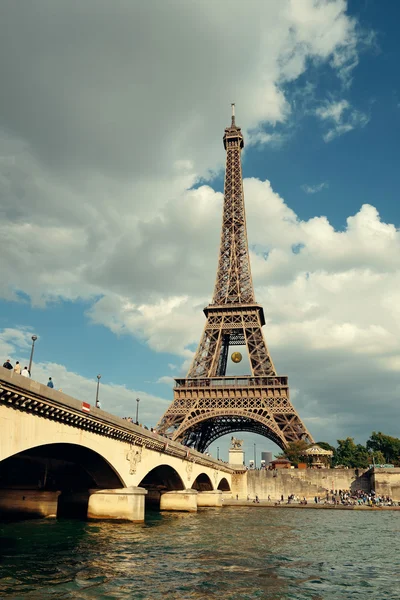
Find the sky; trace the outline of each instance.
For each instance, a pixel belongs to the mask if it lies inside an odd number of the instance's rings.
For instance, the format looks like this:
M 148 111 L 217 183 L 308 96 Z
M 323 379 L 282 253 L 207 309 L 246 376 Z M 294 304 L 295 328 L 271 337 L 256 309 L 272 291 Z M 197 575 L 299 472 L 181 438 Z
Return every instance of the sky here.
M 45 383 L 50 375 L 58 389 L 93 404 L 96 392 L 97 374 L 101 374 L 100 397 L 103 409 L 121 416 L 134 416 L 138 397 L 141 422 L 154 427 L 172 400 L 173 378 L 185 375 L 205 324 L 202 309 L 211 300 L 217 266 L 223 197 L 224 153 L 222 135 L 230 120 L 230 103 L 236 102 L 236 121 L 244 133 L 243 172 L 250 252 L 256 298 L 266 312 L 264 335 L 278 373 L 289 376 L 291 399 L 315 440 L 332 442 L 350 435 L 363 444 L 374 429 L 400 437 L 400 208 L 398 200 L 400 89 L 398 65 L 400 4 L 389 0 L 236 0 L 104 1 L 2 0 L 0 32 L 0 356 L 28 363 L 32 333 L 38 336 L 31 377 Z M 246 459 L 253 457 L 253 449 L 278 451 L 271 441 L 245 433 Z M 213 443 L 210 452 L 227 460 L 228 438 Z

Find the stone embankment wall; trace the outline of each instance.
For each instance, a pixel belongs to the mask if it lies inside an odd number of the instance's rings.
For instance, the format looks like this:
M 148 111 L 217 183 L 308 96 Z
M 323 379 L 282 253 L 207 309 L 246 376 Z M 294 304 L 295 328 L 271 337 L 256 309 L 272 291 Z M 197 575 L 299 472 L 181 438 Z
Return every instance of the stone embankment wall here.
M 387 468 L 383 469 L 377 468 L 373 468 L 371 475 L 371 485 L 378 495 L 390 496 L 394 501 L 400 501 L 400 468 Z
M 286 500 L 289 495 L 293 494 L 301 498 L 313 499 L 315 495 L 323 497 L 331 490 L 351 490 L 362 489 L 366 491 L 372 490 L 370 472 L 356 469 L 308 469 L 302 470 L 296 469 L 263 470 L 250 470 L 241 476 L 237 475 L 232 480 L 232 495 L 244 499 L 248 496 L 252 499 L 257 495 L 260 500 L 265 500 L 270 496 L 271 500 L 279 500 L 282 494 Z

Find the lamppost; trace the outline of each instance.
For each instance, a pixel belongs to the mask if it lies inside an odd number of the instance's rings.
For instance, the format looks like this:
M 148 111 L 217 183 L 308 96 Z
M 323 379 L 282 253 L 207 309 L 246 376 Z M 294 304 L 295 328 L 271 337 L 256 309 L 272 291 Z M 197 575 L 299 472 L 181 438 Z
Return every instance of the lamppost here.
M 138 420 L 139 414 L 139 405 L 140 399 L 138 398 L 136 398 L 137 405 L 136 410 L 136 425 L 139 425 L 139 418 Z
M 32 359 L 33 359 L 34 347 L 35 341 L 37 340 L 37 336 L 36 335 L 32 335 L 31 340 L 32 338 L 32 345 L 30 357 L 28 370 L 30 375 L 31 375 Z
M 219 447 L 217 447 L 217 458 L 219 461 Z
M 375 467 L 375 461 L 374 452 L 371 448 L 369 451 L 369 452 L 371 456 L 372 460 L 373 467 Z
M 257 464 L 256 461 L 256 443 L 254 443 L 254 468 L 256 469 Z
M 99 373 L 97 376 L 97 385 L 96 398 L 95 407 L 98 408 L 99 408 L 99 399 L 98 401 L 99 393 L 99 385 L 101 377 L 101 376 Z

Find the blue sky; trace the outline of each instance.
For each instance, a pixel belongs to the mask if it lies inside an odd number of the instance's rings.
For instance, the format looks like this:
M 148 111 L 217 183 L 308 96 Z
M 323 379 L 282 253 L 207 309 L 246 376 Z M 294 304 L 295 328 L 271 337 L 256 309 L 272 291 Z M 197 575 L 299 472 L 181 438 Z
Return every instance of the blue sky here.
M 89 401 L 94 398 L 97 373 L 101 373 L 103 408 L 121 415 L 134 414 L 136 397 L 140 397 L 143 421 L 154 426 L 172 398 L 172 377 L 185 374 L 205 323 L 202 308 L 212 296 L 217 261 L 222 203 L 224 154 L 222 136 L 233 100 L 246 143 L 243 164 L 252 266 L 257 298 L 267 314 L 266 340 L 279 372 L 290 376 L 293 402 L 315 438 L 332 442 L 349 434 L 364 442 L 374 428 L 398 435 L 398 387 L 400 367 L 399 260 L 398 146 L 400 110 L 398 2 L 360 0 L 253 2 L 230 2 L 235 24 L 227 32 L 224 8 L 207 1 L 190 7 L 177 3 L 166 13 L 157 3 L 115 2 L 113 11 L 88 0 L 83 11 L 63 1 L 56 8 L 46 0 L 37 2 L 37 10 L 6 0 L 0 34 L 0 76 L 5 94 L 0 109 L 0 225 L 1 229 L 0 348 L 4 359 L 28 360 L 30 335 L 37 334 L 34 377 L 45 381 L 50 374 L 61 389 Z M 32 22 L 34 43 L 27 42 L 26 22 Z M 272 443 L 257 438 L 257 448 L 276 449 Z M 246 437 L 247 454 L 251 454 L 256 435 Z M 220 440 L 217 445 L 226 453 L 227 440 Z

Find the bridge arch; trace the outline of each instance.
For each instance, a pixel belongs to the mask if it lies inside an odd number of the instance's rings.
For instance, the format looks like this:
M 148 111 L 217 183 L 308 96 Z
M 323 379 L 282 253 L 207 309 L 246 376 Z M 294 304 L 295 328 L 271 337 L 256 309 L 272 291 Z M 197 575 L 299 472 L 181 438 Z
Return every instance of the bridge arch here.
M 68 491 L 75 490 L 87 490 L 91 488 L 106 489 L 125 487 L 125 483 L 120 475 L 105 458 L 97 452 L 82 445 L 70 443 L 50 443 L 27 448 L 5 459 L 0 462 L 0 488 L 15 488 Z
M 200 492 L 203 491 L 211 491 L 213 490 L 213 486 L 210 478 L 208 475 L 204 473 L 200 473 L 196 478 L 192 486 L 192 489 L 194 489 Z
M 230 492 L 231 490 L 231 489 L 227 480 L 224 476 L 219 483 L 217 489 L 223 492 Z
M 159 508 L 161 495 L 164 491 L 183 490 L 186 488 L 178 472 L 172 467 L 166 464 L 161 464 L 149 471 L 143 478 L 138 485 L 148 490 L 145 498 L 146 506 L 153 508 Z

